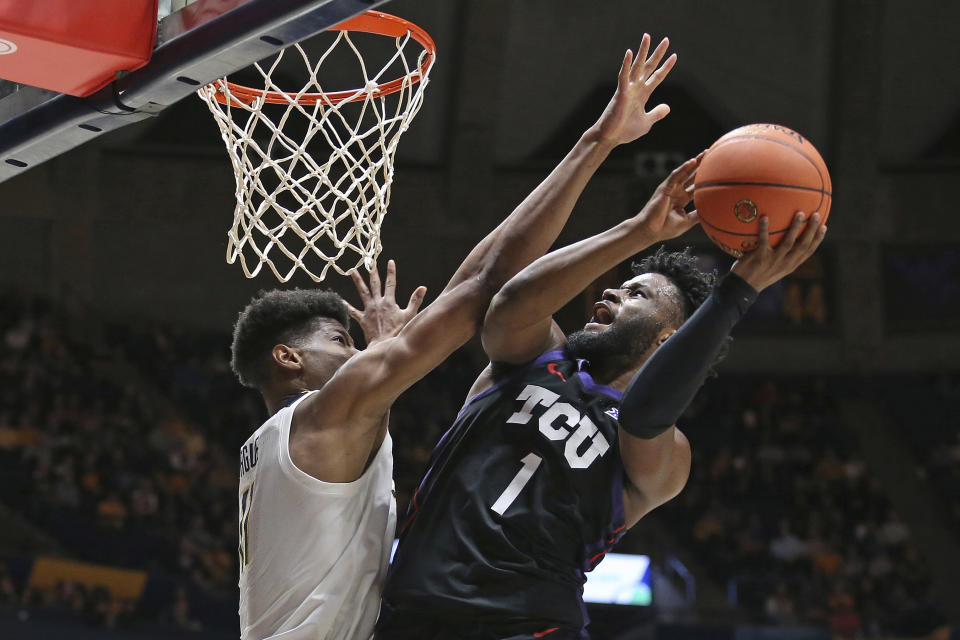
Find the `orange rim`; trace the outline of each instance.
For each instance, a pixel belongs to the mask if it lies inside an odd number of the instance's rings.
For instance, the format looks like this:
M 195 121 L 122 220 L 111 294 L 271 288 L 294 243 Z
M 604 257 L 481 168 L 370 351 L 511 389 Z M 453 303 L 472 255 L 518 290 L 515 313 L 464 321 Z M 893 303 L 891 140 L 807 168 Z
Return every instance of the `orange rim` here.
M 436 54 L 436 45 L 427 32 L 413 23 L 393 15 L 373 10 L 369 10 L 330 28 L 331 31 L 354 31 L 394 37 L 402 37 L 409 33 L 414 40 L 424 47 L 427 53 L 419 67 L 419 74 L 412 77 L 412 83 L 416 83 L 427 74 Z M 326 93 L 306 93 L 299 95 L 295 92 L 264 91 L 240 85 L 227 81 L 226 84 L 232 97 L 241 102 L 248 105 L 259 99 L 271 104 L 287 104 L 292 101 L 302 105 L 314 105 L 319 102 L 332 105 L 344 102 L 364 101 L 367 93 L 360 89 L 349 90 Z M 376 85 L 379 96 L 385 96 L 401 90 L 407 80 L 406 76 Z M 214 98 L 222 104 L 227 105 L 228 101 L 225 93 L 217 88 L 214 92 Z

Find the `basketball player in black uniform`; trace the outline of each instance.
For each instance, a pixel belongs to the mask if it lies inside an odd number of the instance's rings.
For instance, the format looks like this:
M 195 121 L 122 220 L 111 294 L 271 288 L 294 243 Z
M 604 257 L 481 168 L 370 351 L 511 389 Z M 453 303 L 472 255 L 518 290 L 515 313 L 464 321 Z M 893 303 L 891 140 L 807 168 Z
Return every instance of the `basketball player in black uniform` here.
M 376 271 L 371 272 L 369 288 L 357 274 L 353 275 L 365 305 L 362 312 L 350 308 L 335 293 L 318 291 L 273 291 L 256 297 L 241 314 L 235 327 L 232 366 L 241 382 L 260 391 L 272 417 L 245 442 L 239 491 L 241 547 L 241 618 L 243 638 L 369 639 L 376 619 L 396 517 L 391 491 L 391 439 L 387 429 L 389 410 L 397 396 L 441 362 L 480 328 L 490 300 L 512 276 L 547 251 L 561 230 L 585 185 L 612 148 L 638 139 L 670 111 L 665 104 L 646 109 L 647 100 L 675 63 L 676 56 L 666 56 L 666 38 L 651 53 L 649 36 L 644 36 L 636 58 L 628 51 L 621 66 L 619 88 L 602 115 L 546 179 L 507 218 L 472 250 L 438 298 L 412 319 L 423 293 L 402 310 L 395 301 L 395 267 L 389 266 L 382 294 Z M 360 323 L 369 343 L 363 352 L 356 349 L 348 332 L 348 313 Z
M 384 590 L 377 640 L 585 638 L 588 620 L 581 596 L 585 577 L 623 533 L 653 509 L 676 496 L 686 483 L 692 458 L 688 441 L 674 424 L 705 379 L 733 327 L 761 290 L 794 270 L 813 253 L 827 232 L 815 213 L 808 220 L 799 212 L 778 248 L 769 247 L 768 222 L 762 219 L 759 247 L 741 258 L 715 287 L 713 275 L 699 272 L 691 254 L 660 252 L 634 265 L 636 275 L 616 289 L 606 289 L 585 329 L 565 338 L 550 316 L 597 277 L 649 244 L 650 233 L 669 238 L 695 224 L 696 213 L 685 213 L 698 160 L 693 158 L 673 172 L 638 215 L 599 235 L 544 256 L 512 279 L 494 298 L 483 325 L 483 345 L 492 363 L 475 384 L 470 398 L 436 448 L 427 471 L 400 526 L 401 540 Z

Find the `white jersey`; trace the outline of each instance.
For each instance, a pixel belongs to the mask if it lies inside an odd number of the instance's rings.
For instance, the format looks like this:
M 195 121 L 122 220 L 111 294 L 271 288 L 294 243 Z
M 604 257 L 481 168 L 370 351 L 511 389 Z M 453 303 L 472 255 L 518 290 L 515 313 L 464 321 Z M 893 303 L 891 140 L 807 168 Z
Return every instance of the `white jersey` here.
M 245 443 L 240 456 L 241 471 L 239 492 L 240 534 L 240 619 L 242 640 L 280 639 L 287 640 L 369 640 L 373 632 L 396 525 L 396 506 L 392 490 L 392 443 L 389 432 L 369 467 L 358 480 L 348 483 L 327 483 L 314 478 L 295 466 L 289 453 L 289 435 L 293 411 L 305 395 L 267 420 Z

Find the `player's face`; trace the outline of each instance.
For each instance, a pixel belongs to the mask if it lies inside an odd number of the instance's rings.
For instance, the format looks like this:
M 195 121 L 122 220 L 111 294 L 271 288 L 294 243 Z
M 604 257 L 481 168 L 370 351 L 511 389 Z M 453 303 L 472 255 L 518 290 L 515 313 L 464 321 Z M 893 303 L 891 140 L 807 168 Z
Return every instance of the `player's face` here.
M 624 367 L 629 368 L 645 355 L 668 323 L 670 312 L 675 304 L 676 288 L 667 277 L 656 273 L 646 273 L 632 278 L 616 289 L 605 289 L 601 300 L 595 304 L 593 315 L 582 331 L 577 332 L 568 337 L 568 349 L 573 355 L 586 358 L 599 365 L 601 361 L 618 360 Z
M 327 318 L 318 319 L 316 329 L 297 345 L 302 361 L 304 377 L 310 389 L 317 389 L 323 386 L 345 362 L 358 352 L 348 332 L 340 322 Z
M 620 288 L 605 290 L 600 301 L 595 304 L 592 318 L 584 327 L 584 331 L 599 332 L 608 331 L 620 324 L 629 324 L 644 319 L 665 325 L 670 306 L 675 304 L 676 296 L 676 287 L 666 276 L 656 273 L 646 273 L 637 276 L 623 283 Z

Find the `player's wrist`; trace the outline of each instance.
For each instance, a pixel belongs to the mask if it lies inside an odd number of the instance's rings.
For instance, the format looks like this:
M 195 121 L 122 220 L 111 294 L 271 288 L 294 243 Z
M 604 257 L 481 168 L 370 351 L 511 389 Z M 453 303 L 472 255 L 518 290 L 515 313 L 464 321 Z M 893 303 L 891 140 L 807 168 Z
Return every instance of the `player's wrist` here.
M 395 337 L 399 333 L 403 326 L 403 324 L 398 324 L 382 327 L 368 335 L 365 332 L 365 338 L 368 345 L 371 345 Z
M 609 154 L 613 149 L 622 143 L 617 137 L 612 135 L 603 127 L 602 123 L 598 122 L 585 131 L 580 141 L 588 145 L 595 151 L 600 153 Z
M 631 229 L 631 235 L 636 245 L 635 250 L 639 251 L 649 246 L 671 238 L 670 232 L 666 229 L 655 210 L 656 205 L 649 201 L 643 208 L 627 221 Z
M 737 299 L 742 306 L 747 307 L 755 301 L 759 294 L 760 290 L 747 280 L 739 275 L 735 271 L 731 270 L 728 274 L 721 279 L 717 286 L 720 291 Z
M 725 280 L 732 276 L 756 292 L 760 292 L 777 280 L 770 280 L 764 273 L 739 259 L 731 268 L 729 273 Z
M 631 252 L 634 253 L 641 251 L 652 245 L 657 243 L 660 239 L 655 231 L 651 229 L 649 221 L 639 217 L 635 217 L 625 221 L 624 225 L 627 225 L 631 244 Z

